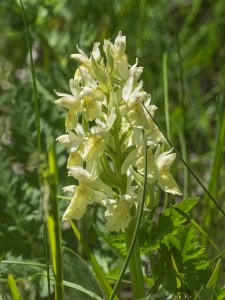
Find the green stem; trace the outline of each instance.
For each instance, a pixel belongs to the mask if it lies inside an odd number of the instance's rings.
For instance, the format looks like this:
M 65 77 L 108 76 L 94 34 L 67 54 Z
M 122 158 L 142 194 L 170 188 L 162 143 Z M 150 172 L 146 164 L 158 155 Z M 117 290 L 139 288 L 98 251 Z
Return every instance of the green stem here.
M 128 250 L 128 253 L 121 271 L 117 281 L 115 285 L 109 300 L 113 300 L 115 296 L 117 290 L 122 280 L 129 263 L 132 255 L 133 251 L 135 251 L 135 246 L 138 239 L 138 234 L 140 229 L 144 206 L 146 196 L 147 176 L 147 150 L 146 139 L 143 130 L 144 142 L 144 159 L 145 163 L 144 172 L 144 177 L 143 190 L 141 202 L 139 204 L 137 214 L 137 220 L 130 235 L 131 239 L 130 246 Z
M 145 296 L 144 285 L 144 280 L 143 276 L 141 260 L 140 255 L 138 238 L 137 240 L 134 247 L 133 252 L 130 258 L 129 266 L 133 292 L 134 298 L 137 299 L 141 298 Z M 125 233 L 127 249 L 129 250 L 132 241 L 133 235 L 135 228 L 135 223 L 136 222 L 132 221 L 129 226 Z

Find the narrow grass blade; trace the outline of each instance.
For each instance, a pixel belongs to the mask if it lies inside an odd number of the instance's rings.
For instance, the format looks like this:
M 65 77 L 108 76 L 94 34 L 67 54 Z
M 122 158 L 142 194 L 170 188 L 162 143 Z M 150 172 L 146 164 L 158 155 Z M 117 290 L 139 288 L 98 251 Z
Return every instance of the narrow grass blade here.
M 136 241 L 138 237 L 139 230 L 140 228 L 141 222 L 144 206 L 146 196 L 147 176 L 147 150 L 146 139 L 143 130 L 144 142 L 144 163 L 145 161 L 144 170 L 144 181 L 143 188 L 142 199 L 140 204 L 138 208 L 138 214 L 136 226 L 134 232 L 134 233 L 130 246 L 127 256 L 121 271 L 118 279 L 115 285 L 112 293 L 109 299 L 110 300 L 114 299 L 116 292 L 122 280 L 129 263 Z
M 77 228 L 73 221 L 70 221 L 71 226 L 78 240 L 81 244 L 90 262 L 94 272 L 100 284 L 102 289 L 107 297 L 108 297 L 111 295 L 112 291 L 112 289 L 105 276 L 103 272 L 91 250 L 81 234 L 80 233 Z M 116 299 L 118 299 L 117 296 Z
M 12 274 L 10 273 L 8 276 L 8 282 L 12 297 L 13 300 L 22 300 L 22 298 L 18 289 L 16 283 Z
M 20 0 L 20 4 L 23 20 L 25 29 L 26 37 L 28 48 L 30 59 L 30 64 L 32 80 L 33 94 L 33 98 L 35 113 L 36 120 L 37 140 L 37 147 L 40 154 L 41 148 L 41 144 L 40 125 L 40 116 L 38 100 L 37 91 L 36 77 L 35 73 L 35 69 L 33 60 L 32 49 L 31 40 L 29 31 L 28 26 L 26 15 L 22 0 Z
M 178 59 L 179 76 L 180 94 L 179 99 L 181 106 L 181 120 L 180 129 L 178 133 L 180 143 L 181 147 L 181 153 L 186 162 L 188 162 L 188 154 L 187 149 L 186 136 L 188 136 L 187 131 L 187 121 L 186 112 L 187 110 L 185 100 L 185 90 L 184 77 L 183 62 L 180 43 L 179 35 L 177 35 L 176 38 L 177 51 Z M 187 169 L 184 164 L 183 182 L 184 180 L 183 189 L 183 194 L 185 198 L 188 196 L 188 169 Z
M 31 262 L 25 261 L 16 261 L 6 260 L 2 260 L 1 263 L 3 264 L 16 265 L 20 265 L 32 267 L 41 267 L 46 268 L 46 264 L 42 264 L 30 261 Z
M 36 128 L 37 136 L 36 140 L 37 139 L 36 143 L 37 143 L 38 154 L 40 157 L 41 151 L 41 138 L 40 115 L 38 97 L 37 89 L 36 76 L 33 57 L 32 50 L 32 46 L 26 15 L 22 0 L 18 0 L 20 1 L 20 6 L 25 30 L 28 49 L 30 60 L 30 66 L 32 81 L 33 97 L 33 101 L 35 113 Z M 49 249 L 48 245 L 47 234 L 46 221 L 44 216 L 43 199 L 41 199 L 42 201 L 42 212 L 44 220 L 44 241 L 46 257 L 46 269 L 48 276 L 48 299 L 50 299 L 50 289 L 49 268 Z M 41 182 L 40 179 L 40 175 L 39 178 L 39 183 Z
M 129 262 L 129 266 L 130 276 L 132 283 L 133 298 L 137 299 L 141 298 L 145 296 L 145 287 L 143 273 L 142 268 L 142 264 L 140 254 L 139 244 L 139 240 L 137 239 Z M 130 223 L 128 228 L 125 231 L 125 238 L 126 242 L 127 250 L 129 250 L 132 240 L 136 224 L 136 218 L 134 218 Z M 133 207 L 130 211 L 132 215 L 136 216 L 136 209 Z
M 212 274 L 212 275 L 209 280 L 206 286 L 206 288 L 210 288 L 214 287 L 214 289 L 217 283 L 218 277 L 218 275 L 220 270 L 221 264 L 221 259 L 219 259 L 215 268 Z
M 57 194 L 57 171 L 56 167 L 55 154 L 53 146 L 53 143 L 50 142 L 49 145 L 48 155 L 49 167 L 48 180 L 47 180 L 49 187 L 50 191 L 49 208 L 49 214 L 47 219 L 48 233 L 50 245 L 50 249 L 53 269 L 55 280 L 55 300 L 59 300 L 63 299 L 63 285 L 62 283 L 63 279 L 62 258 L 62 252 L 61 229 L 61 221 L 59 217 L 58 201 Z
M 224 152 L 223 146 L 225 142 L 225 100 L 224 98 L 220 108 L 219 109 L 220 111 L 220 115 L 218 121 L 218 130 L 217 139 L 214 152 L 214 156 L 213 161 L 211 173 L 209 186 L 208 189 L 210 193 L 216 197 L 217 196 L 218 186 L 218 180 L 215 180 L 219 175 L 221 168 L 221 163 Z
M 218 282 L 219 274 L 221 266 L 221 259 L 219 259 L 213 272 L 206 285 L 201 292 L 201 294 L 199 295 L 201 299 L 207 299 L 211 300 L 215 299 L 215 295 L 216 287 Z
M 169 138 L 170 140 L 170 128 L 169 113 L 169 109 L 168 88 L 168 84 L 167 67 L 167 54 L 166 51 L 163 55 L 163 78 L 164 96 L 164 101 L 165 113 L 166 127 L 167 135 Z
M 195 179 L 205 192 L 212 201 L 217 208 L 222 214 L 225 218 L 225 212 L 222 208 L 217 202 L 215 198 L 213 196 L 201 181 L 189 165 L 184 159 L 177 149 L 172 143 L 170 140 L 158 124 L 154 118 L 148 110 L 144 104 L 143 105 L 143 106 L 156 125 L 159 129 L 170 146 L 173 147 L 178 156 L 182 162 Z

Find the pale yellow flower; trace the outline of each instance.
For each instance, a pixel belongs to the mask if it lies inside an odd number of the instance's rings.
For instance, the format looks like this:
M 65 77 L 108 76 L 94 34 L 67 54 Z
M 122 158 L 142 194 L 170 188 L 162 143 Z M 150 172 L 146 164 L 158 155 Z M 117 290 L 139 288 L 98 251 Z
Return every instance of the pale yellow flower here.
M 80 95 L 81 89 L 79 85 L 79 82 L 72 79 L 71 79 L 69 83 L 70 84 L 70 88 L 72 95 L 64 93 L 61 93 L 56 91 L 56 94 L 61 97 L 59 99 L 55 101 L 56 104 L 65 108 L 69 110 L 66 117 L 65 124 L 66 130 L 67 132 L 74 129 L 76 127 L 77 123 L 77 114 L 81 109 L 81 104 Z
M 97 126 L 92 127 L 91 130 L 91 134 L 85 146 L 82 157 L 86 161 L 94 160 L 95 159 L 101 156 L 104 152 L 106 147 L 105 138 L 109 130 L 110 130 L 114 123 L 116 118 L 115 109 L 113 108 L 106 122 L 105 123 L 99 120 L 96 120 Z
M 182 195 L 182 194 L 175 180 L 170 172 L 170 168 L 172 164 L 176 157 L 176 154 L 170 152 L 174 149 L 169 150 L 171 151 L 164 152 L 158 156 L 157 160 L 156 161 L 159 171 L 160 176 L 159 174 L 158 182 L 161 188 L 166 192 L 171 193 L 175 195 Z
M 107 186 L 98 178 L 90 173 L 86 170 L 78 166 L 76 167 L 72 167 L 69 172 L 69 176 L 72 176 L 78 180 L 79 180 L 79 186 L 73 186 L 65 187 L 63 191 L 73 191 L 75 192 L 73 197 L 63 216 L 63 220 L 78 219 L 82 218 L 83 215 L 86 211 L 86 206 L 95 202 L 100 203 L 100 204 L 109 197 L 112 197 L 113 194 L 111 188 Z

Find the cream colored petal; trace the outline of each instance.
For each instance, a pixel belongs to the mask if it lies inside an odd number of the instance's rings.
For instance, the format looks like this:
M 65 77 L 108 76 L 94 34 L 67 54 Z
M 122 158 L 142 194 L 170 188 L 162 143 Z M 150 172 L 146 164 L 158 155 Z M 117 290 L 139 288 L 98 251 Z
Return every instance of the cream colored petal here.
M 77 111 L 75 110 L 70 109 L 67 114 L 66 116 L 65 123 L 65 127 L 67 132 L 75 129 L 77 125 Z
M 62 188 L 64 193 L 67 192 L 75 193 L 77 186 L 75 185 L 68 185 L 70 186 L 66 186 Z
M 159 175 L 159 171 L 152 152 L 151 149 L 148 149 L 147 152 L 147 175 L 148 181 L 150 184 L 154 182 L 158 179 Z M 141 158 L 138 159 L 136 163 L 137 168 L 139 173 L 144 174 L 144 157 L 142 154 Z
M 160 186 L 165 192 L 170 193 L 176 195 L 182 195 L 182 194 L 175 180 L 171 174 L 168 170 L 166 170 L 160 173 L 159 181 L 158 181 Z
M 126 80 L 129 78 L 129 67 L 127 55 L 123 54 L 123 55 L 116 58 L 114 60 L 113 71 L 114 69 L 113 73 L 115 77 L 119 77 L 119 79 Z
M 132 151 L 127 155 L 127 156 L 122 165 L 121 170 L 121 174 L 126 174 L 126 173 L 130 166 L 136 162 L 138 155 L 138 150 L 136 149 Z
M 101 179 L 97 178 L 91 183 L 90 187 L 91 186 L 94 190 L 98 190 L 102 192 L 110 198 L 114 197 L 113 196 L 113 193 L 112 188 L 104 183 Z
M 112 51 L 113 49 L 113 54 L 117 55 L 118 56 L 123 55 L 124 51 L 125 53 L 126 45 L 126 36 L 123 36 L 121 31 L 120 31 L 117 36 L 114 43 L 113 47 Z
M 158 156 L 156 161 L 159 169 L 162 170 L 166 170 L 170 168 L 176 157 L 176 153 L 170 153 L 174 150 L 172 148 L 171 150 L 163 153 Z
M 140 103 L 136 103 L 136 105 L 131 108 L 128 114 L 128 118 L 131 124 L 136 127 L 143 128 L 143 127 L 146 128 L 148 127 L 148 124 L 147 119 L 144 113 L 143 108 Z
M 77 54 L 71 54 L 70 58 L 71 57 L 73 59 L 77 60 L 80 65 L 85 65 L 85 66 L 90 64 L 88 57 L 86 55 L 84 56 L 83 54 L 79 54 L 75 53 Z
M 90 161 L 88 160 L 96 159 L 96 158 L 101 156 L 104 152 L 105 148 L 105 143 L 103 139 L 99 138 L 94 136 L 89 139 L 84 149 L 83 154 L 82 156 L 85 161 Z
M 140 92 L 139 92 L 143 85 L 143 81 L 140 81 L 136 88 L 135 88 L 130 96 L 129 101 L 128 99 L 128 104 L 131 108 L 138 100 L 138 97 L 137 97 Z M 144 95 L 148 93 L 144 92 L 143 91 Z M 139 95 L 142 96 L 142 94 Z
M 74 98 L 74 99 L 78 100 L 79 99 L 80 91 L 81 93 L 81 88 L 79 84 L 79 80 L 76 80 L 70 79 L 69 83 L 71 92 Z
M 128 102 L 133 89 L 133 85 L 134 79 L 133 81 L 133 76 L 131 76 L 127 81 L 124 86 L 123 90 L 122 91 L 122 98 L 127 102 Z
M 71 152 L 68 159 L 67 164 L 67 168 L 69 168 L 73 167 L 78 166 L 82 167 L 83 165 L 83 160 L 80 154 L 76 151 L 75 152 Z
M 83 217 L 83 216 L 86 211 L 86 207 L 88 204 L 92 204 L 95 200 L 95 194 L 93 190 L 91 189 L 86 185 L 81 185 L 77 187 L 75 194 L 65 212 L 63 216 L 63 220 L 77 219 L 77 220 Z
M 63 215 L 62 220 L 64 221 L 68 221 L 72 219 L 74 219 L 78 220 L 82 218 L 86 211 L 86 206 L 75 207 L 70 204 L 67 208 Z
M 93 46 L 92 53 L 92 54 L 94 58 L 97 62 L 101 59 L 101 53 L 99 49 L 99 47 L 100 43 L 96 42 L 95 42 Z
M 108 207 L 107 211 L 105 213 L 105 217 L 107 221 L 106 223 L 106 227 L 107 227 L 109 231 L 119 231 L 122 229 L 126 229 L 129 225 L 129 224 L 132 219 L 132 218 L 129 211 L 132 205 L 128 202 L 124 200 L 120 200 L 119 203 Z
M 93 179 L 90 173 L 86 170 L 79 166 L 74 166 L 76 167 L 71 167 L 68 172 L 69 176 L 72 176 L 78 180 L 82 182 L 90 183 Z
M 85 87 L 90 88 L 91 88 L 92 93 L 94 88 L 95 89 L 97 88 L 97 84 L 95 80 L 89 73 L 85 68 L 81 67 L 80 68 L 80 73 L 82 77 Z
M 87 90 L 84 90 L 82 95 L 83 99 L 82 100 L 82 105 L 85 111 L 85 117 L 87 121 L 92 121 L 100 116 L 102 106 L 101 102 L 95 101 L 94 94 L 86 89 Z
M 109 116 L 106 123 L 106 131 L 109 131 L 112 127 L 116 119 L 116 117 L 115 108 L 112 108 Z
M 59 99 L 55 101 L 56 104 L 63 107 L 67 109 L 70 109 L 74 107 L 75 103 L 74 97 L 70 95 L 66 94 L 64 94 L 64 96 Z M 58 94 L 59 96 L 59 93 Z

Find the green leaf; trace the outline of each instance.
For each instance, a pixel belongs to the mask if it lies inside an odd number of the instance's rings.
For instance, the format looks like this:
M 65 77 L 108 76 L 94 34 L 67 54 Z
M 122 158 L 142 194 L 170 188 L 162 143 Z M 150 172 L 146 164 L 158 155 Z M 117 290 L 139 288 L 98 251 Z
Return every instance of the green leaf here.
M 74 252 L 68 248 L 64 248 L 63 259 L 63 263 L 64 277 L 66 281 L 82 286 L 82 288 L 87 289 L 102 298 L 103 294 L 99 284 L 90 269 L 86 262 Z M 92 299 L 89 294 L 85 294 L 81 291 L 67 288 L 64 288 L 64 298 L 67 299 L 88 300 Z
M 218 280 L 218 275 L 220 270 L 221 264 L 221 259 L 219 259 L 215 268 L 212 275 L 211 276 L 206 286 L 206 288 L 215 288 L 216 285 Z
M 61 229 L 61 221 L 59 217 L 58 201 L 57 194 L 57 172 L 56 165 L 54 148 L 52 143 L 50 141 L 48 152 L 48 163 L 49 161 L 48 176 L 46 182 L 46 186 L 49 190 L 50 193 L 49 198 L 49 204 L 48 211 L 49 209 L 49 214 L 47 218 L 47 224 L 48 234 L 50 246 L 50 250 L 55 281 L 55 299 L 59 300 L 63 299 L 63 286 L 62 282 L 63 278 L 62 261 L 62 252 Z
M 86 242 L 81 234 L 78 230 L 74 223 L 74 222 L 71 221 L 70 223 L 73 230 L 78 240 L 81 244 L 90 262 L 94 272 L 100 284 L 102 289 L 108 298 L 110 296 L 112 289 L 107 280 L 104 274 L 95 257 L 93 253 Z M 114 298 L 117 299 L 117 297 Z
M 16 283 L 12 274 L 10 273 L 8 276 L 8 282 L 12 297 L 13 300 L 22 300 L 22 298 L 18 289 Z
M 90 299 L 102 300 L 102 297 L 100 297 L 91 291 L 77 284 L 73 283 L 63 280 L 63 284 L 65 287 L 69 287 L 81 292 L 86 295 L 88 296 L 88 298 L 86 297 L 85 299 L 85 296 L 81 296 L 81 298 L 76 298 L 77 300 Z M 68 300 L 72 299 L 70 298 L 68 298 Z M 64 299 L 66 300 L 66 298 Z

